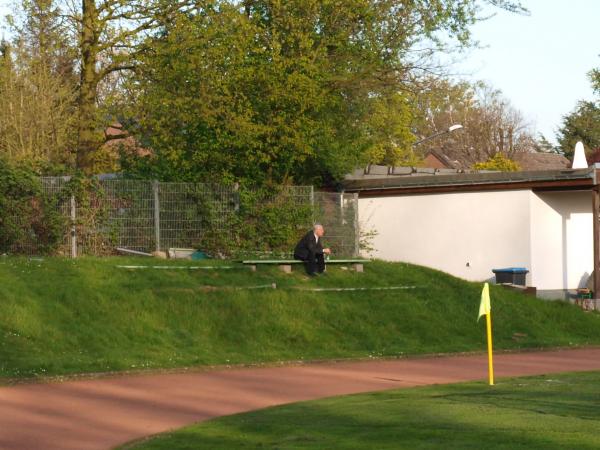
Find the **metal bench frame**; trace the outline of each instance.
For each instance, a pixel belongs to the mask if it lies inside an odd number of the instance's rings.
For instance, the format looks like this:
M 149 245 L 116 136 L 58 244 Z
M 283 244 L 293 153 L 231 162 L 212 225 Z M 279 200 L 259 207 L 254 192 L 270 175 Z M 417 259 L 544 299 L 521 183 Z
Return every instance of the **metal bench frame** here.
M 252 271 L 256 271 L 258 265 L 278 265 L 280 270 L 286 273 L 292 273 L 292 266 L 296 264 L 304 264 L 304 261 L 289 259 L 291 260 L 246 260 L 242 261 L 242 264 L 249 266 Z M 326 266 L 329 264 L 351 264 L 355 272 L 364 272 L 364 264 L 371 261 L 364 259 L 335 259 L 333 260 L 326 260 Z

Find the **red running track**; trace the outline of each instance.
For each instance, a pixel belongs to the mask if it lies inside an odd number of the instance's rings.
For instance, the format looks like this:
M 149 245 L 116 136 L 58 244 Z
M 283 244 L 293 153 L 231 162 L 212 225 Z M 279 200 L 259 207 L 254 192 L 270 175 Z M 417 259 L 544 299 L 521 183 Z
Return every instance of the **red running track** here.
M 0 387 L 0 450 L 71 450 L 108 449 L 131 440 L 220 416 L 293 402 L 345 394 L 483 379 L 487 378 L 487 360 L 485 355 L 466 356 L 462 355 L 411 359 L 309 364 L 296 366 L 224 369 L 182 373 L 135 375 L 42 384 L 34 384 Z M 504 354 L 495 356 L 496 377 L 533 375 L 571 371 L 600 370 L 600 348 Z

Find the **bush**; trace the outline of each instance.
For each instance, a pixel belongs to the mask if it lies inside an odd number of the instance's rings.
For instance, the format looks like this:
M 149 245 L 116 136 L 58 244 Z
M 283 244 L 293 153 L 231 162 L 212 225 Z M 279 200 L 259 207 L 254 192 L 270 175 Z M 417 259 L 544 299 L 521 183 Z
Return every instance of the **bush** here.
M 254 256 L 261 254 L 288 256 L 299 238 L 312 225 L 314 210 L 313 206 L 307 198 L 295 197 L 292 192 L 284 187 L 274 189 L 250 190 L 240 189 L 236 207 L 225 212 L 216 210 L 214 205 L 219 202 L 213 202 L 205 195 L 198 197 L 199 214 L 203 219 L 203 225 L 206 230 L 196 247 L 216 256 L 228 257 Z
M 484 162 L 475 163 L 472 168 L 476 170 L 487 170 L 507 172 L 512 172 L 521 170 L 519 164 L 512 160 L 506 157 L 501 153 L 496 153 L 493 157 Z
M 61 215 L 58 206 L 58 199 L 53 199 L 44 194 L 40 179 L 34 171 L 25 167 L 15 166 L 0 158 L 0 253 L 25 253 L 46 254 L 55 252 L 63 239 L 66 226 L 64 219 Z

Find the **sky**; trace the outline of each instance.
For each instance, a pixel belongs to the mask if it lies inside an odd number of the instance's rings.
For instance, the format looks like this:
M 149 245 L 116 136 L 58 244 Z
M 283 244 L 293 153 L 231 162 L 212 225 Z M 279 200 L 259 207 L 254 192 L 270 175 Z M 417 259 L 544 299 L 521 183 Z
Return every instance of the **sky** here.
M 577 101 L 594 97 L 587 74 L 593 67 L 600 67 L 600 0 L 522 0 L 522 4 L 530 10 L 530 16 L 518 15 L 499 10 L 495 16 L 473 26 L 473 35 L 482 48 L 468 51 L 451 71 L 468 80 L 482 80 L 503 92 L 505 96 L 523 115 L 534 131 L 542 133 L 553 142 L 562 117 L 574 109 Z M 11 0 L 0 0 L 0 16 L 6 15 Z
M 501 90 L 516 108 L 520 110 L 536 131 L 542 133 L 553 142 L 563 116 L 573 110 L 578 100 L 595 98 L 587 74 L 591 69 L 600 67 L 600 0 L 522 0 L 522 4 L 530 10 L 531 16 L 523 16 L 501 11 L 488 20 L 476 24 L 472 29 L 474 38 L 485 48 L 469 51 L 458 64 L 458 72 L 468 79 L 485 81 L 494 87 Z

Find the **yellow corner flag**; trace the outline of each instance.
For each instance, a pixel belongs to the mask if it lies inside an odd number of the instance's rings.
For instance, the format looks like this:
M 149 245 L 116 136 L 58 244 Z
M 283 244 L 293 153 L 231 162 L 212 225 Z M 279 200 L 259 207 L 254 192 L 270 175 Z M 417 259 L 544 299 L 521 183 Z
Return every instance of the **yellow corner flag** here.
M 485 283 L 482 292 L 481 296 L 481 300 L 479 310 L 478 321 L 483 316 L 489 314 L 491 310 L 489 290 L 489 286 L 488 283 Z
M 484 315 L 486 316 L 487 339 L 488 355 L 488 365 L 489 381 L 489 385 L 494 385 L 493 360 L 492 334 L 491 311 L 491 305 L 489 291 L 489 287 L 488 283 L 485 283 L 482 291 L 479 311 L 478 320 Z

